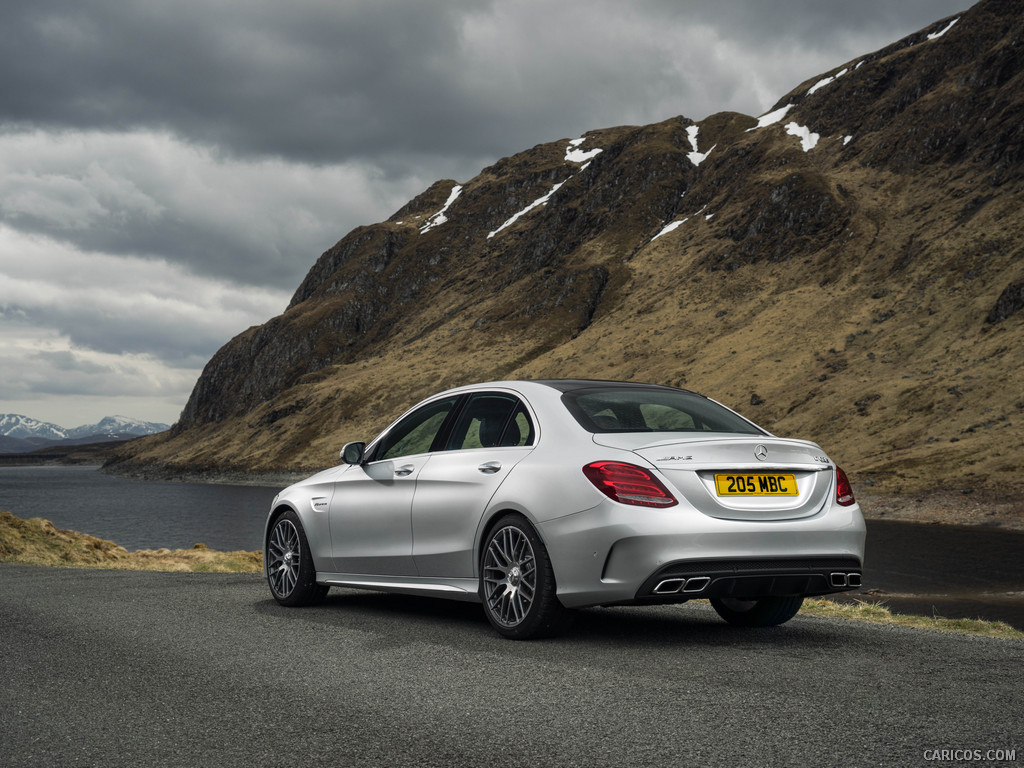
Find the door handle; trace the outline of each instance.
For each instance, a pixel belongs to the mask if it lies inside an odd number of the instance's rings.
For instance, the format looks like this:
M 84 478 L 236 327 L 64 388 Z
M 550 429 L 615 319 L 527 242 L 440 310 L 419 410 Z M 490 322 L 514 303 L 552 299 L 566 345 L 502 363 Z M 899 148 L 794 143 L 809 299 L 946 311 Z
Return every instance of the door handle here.
M 501 469 L 501 463 L 498 461 L 489 461 L 478 466 L 479 471 L 486 474 L 491 474 L 495 473 Z
M 394 471 L 394 475 L 403 477 L 410 475 L 414 470 L 416 466 L 409 464 L 398 467 Z

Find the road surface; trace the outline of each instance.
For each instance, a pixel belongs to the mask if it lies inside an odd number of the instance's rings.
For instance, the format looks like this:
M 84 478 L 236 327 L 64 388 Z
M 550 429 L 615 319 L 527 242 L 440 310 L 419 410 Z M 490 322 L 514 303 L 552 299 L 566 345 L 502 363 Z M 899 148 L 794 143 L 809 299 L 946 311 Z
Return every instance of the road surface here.
M 1024 643 L 804 617 L 772 630 L 737 630 L 722 623 L 706 604 L 583 610 L 567 637 L 523 644 L 501 639 L 491 630 L 478 606 L 335 589 L 320 608 L 284 609 L 272 601 L 263 580 L 249 575 L 183 574 L 73 570 L 0 565 L 0 762 L 5 766 L 336 766 L 340 768 L 422 766 L 790 766 L 943 765 L 941 750 L 973 750 L 995 759 L 985 765 L 1024 764 Z

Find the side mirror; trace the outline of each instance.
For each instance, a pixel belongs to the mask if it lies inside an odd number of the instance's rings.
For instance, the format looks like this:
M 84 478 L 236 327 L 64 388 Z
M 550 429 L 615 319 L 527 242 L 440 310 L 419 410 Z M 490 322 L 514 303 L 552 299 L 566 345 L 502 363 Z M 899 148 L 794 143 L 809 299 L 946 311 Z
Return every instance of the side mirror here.
M 363 462 L 365 442 L 351 442 L 345 444 L 340 454 L 340 457 L 343 463 L 353 465 L 361 465 Z

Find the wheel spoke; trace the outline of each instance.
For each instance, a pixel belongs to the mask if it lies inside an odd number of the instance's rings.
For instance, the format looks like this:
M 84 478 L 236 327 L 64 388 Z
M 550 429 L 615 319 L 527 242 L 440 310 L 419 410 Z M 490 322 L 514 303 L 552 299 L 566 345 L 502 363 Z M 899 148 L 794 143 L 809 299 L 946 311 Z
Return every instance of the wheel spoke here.
M 517 623 L 521 621 L 525 613 L 523 609 L 523 606 L 521 593 L 518 592 L 512 595 L 510 600 L 513 617 L 516 622 Z
M 491 543 L 490 550 L 494 558 L 496 566 L 504 569 L 508 567 L 512 560 L 511 555 L 503 545 L 506 543 L 501 541 L 496 537 Z

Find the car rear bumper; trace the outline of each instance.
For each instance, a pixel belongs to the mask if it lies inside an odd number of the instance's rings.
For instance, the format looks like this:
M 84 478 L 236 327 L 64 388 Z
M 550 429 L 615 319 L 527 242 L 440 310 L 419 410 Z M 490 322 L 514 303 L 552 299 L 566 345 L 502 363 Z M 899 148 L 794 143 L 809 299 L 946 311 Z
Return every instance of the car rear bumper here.
M 663 510 L 629 507 L 610 500 L 592 509 L 543 523 L 538 527 L 552 560 L 560 601 L 567 607 L 645 602 L 678 602 L 689 599 L 723 596 L 818 595 L 854 588 L 860 584 L 866 530 L 859 506 L 830 505 L 814 517 L 781 521 L 743 521 L 712 518 L 684 505 Z
M 861 587 L 862 563 L 853 557 L 809 557 L 805 558 L 769 558 L 683 561 L 661 568 L 646 580 L 635 595 L 635 602 L 652 603 L 665 603 L 698 598 L 730 597 L 743 599 L 772 596 L 812 596 L 844 591 Z

